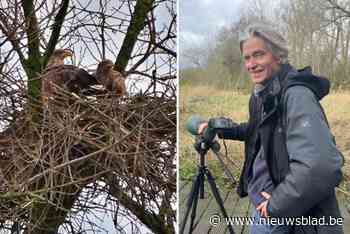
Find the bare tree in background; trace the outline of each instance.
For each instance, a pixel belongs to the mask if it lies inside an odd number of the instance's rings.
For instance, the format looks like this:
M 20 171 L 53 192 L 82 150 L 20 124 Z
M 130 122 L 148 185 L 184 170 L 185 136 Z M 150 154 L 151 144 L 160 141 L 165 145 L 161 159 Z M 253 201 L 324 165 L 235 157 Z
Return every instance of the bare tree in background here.
M 243 32 L 249 24 L 259 22 L 267 22 L 271 24 L 285 36 L 287 40 L 289 49 L 289 62 L 298 69 L 307 66 L 311 66 L 314 73 L 324 76 L 330 79 L 332 84 L 332 88 L 348 89 L 350 86 L 350 68 L 349 59 L 350 55 L 349 51 L 350 39 L 350 0 L 314 0 L 272 1 L 248 0 L 243 2 L 242 1 L 239 19 L 235 22 L 222 28 L 223 35 L 218 34 L 217 38 L 211 41 L 212 49 L 206 60 L 201 62 L 200 69 L 193 69 L 186 73 L 186 69 L 182 69 L 181 73 L 189 77 L 194 77 L 193 80 L 198 80 L 195 75 L 200 71 L 200 76 L 210 84 L 216 83 L 218 87 L 222 87 L 221 81 L 225 80 L 225 87 L 235 88 L 240 87 L 246 88 L 250 86 L 243 83 L 247 81 L 245 72 L 237 66 L 240 58 L 239 46 L 237 33 Z M 187 56 L 188 64 L 196 62 L 195 56 Z M 213 74 L 220 74 L 221 79 L 212 80 Z M 203 45 L 197 48 L 198 51 L 205 50 L 207 46 Z M 226 85 L 229 81 L 232 85 Z
M 13 233 L 22 230 L 26 233 L 81 233 L 85 231 L 100 232 L 105 227 L 98 227 L 95 220 L 87 220 L 88 215 L 97 210 L 105 214 L 113 214 L 115 227 L 118 232 L 129 231 L 140 233 L 139 221 L 154 233 L 174 233 L 175 217 L 176 170 L 175 165 L 176 143 L 176 92 L 175 88 L 176 60 L 176 2 L 171 0 L 87 1 L 78 0 L 26 1 L 9 0 L 0 2 L 0 206 L 0 227 Z M 128 77 L 130 96 L 122 98 L 114 98 L 93 88 L 85 93 L 77 95 L 61 88 L 47 110 L 42 107 L 40 75 L 53 51 L 58 48 L 68 48 L 74 51 L 73 63 L 91 72 L 102 59 L 111 59 L 115 61 L 114 69 Z

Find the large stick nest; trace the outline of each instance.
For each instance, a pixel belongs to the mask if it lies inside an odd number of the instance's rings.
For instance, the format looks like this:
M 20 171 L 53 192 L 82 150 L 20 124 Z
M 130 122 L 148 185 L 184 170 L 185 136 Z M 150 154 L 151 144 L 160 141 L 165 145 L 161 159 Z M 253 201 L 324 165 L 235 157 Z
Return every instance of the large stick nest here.
M 31 119 L 32 108 L 25 107 L 18 112 L 18 107 L 10 114 L 16 116 L 12 122 L 0 135 L 0 217 L 4 220 L 19 220 L 25 224 L 30 222 L 34 215 L 34 210 L 39 203 L 48 204 L 58 210 L 66 211 L 69 206 L 63 197 L 80 195 L 83 188 L 93 183 L 106 184 L 106 191 L 127 208 L 130 201 L 135 201 L 146 210 L 154 208 L 159 209 L 164 206 L 164 201 L 171 202 L 176 191 L 175 157 L 176 143 L 176 101 L 174 97 L 152 95 L 141 95 L 125 98 L 117 98 L 106 95 L 96 96 L 85 98 L 61 90 L 54 99 L 50 100 L 49 106 L 42 111 L 39 124 L 33 123 Z M 84 193 L 84 196 L 95 197 L 101 191 L 95 190 L 91 193 Z M 74 206 L 79 210 L 87 208 L 82 204 L 75 201 Z M 126 194 L 127 198 L 123 203 L 122 199 Z

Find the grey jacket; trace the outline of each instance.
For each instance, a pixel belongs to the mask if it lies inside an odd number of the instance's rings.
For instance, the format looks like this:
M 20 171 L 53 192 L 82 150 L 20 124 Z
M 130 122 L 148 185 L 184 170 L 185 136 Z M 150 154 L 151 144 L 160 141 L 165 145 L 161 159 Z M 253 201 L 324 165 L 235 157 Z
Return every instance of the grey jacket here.
M 342 177 L 341 168 L 343 164 L 343 160 L 340 153 L 337 149 L 322 110 L 315 95 L 310 89 L 303 86 L 295 86 L 288 89 L 284 99 L 286 110 L 286 142 L 289 159 L 289 171 L 282 182 L 276 186 L 268 203 L 268 213 L 274 217 L 306 217 L 309 215 L 316 218 L 328 217 L 324 222 L 329 222 L 328 218 L 340 218 L 340 213 L 335 196 L 334 189 L 340 182 Z M 296 228 L 295 233 L 343 233 L 341 226 L 300 226 Z

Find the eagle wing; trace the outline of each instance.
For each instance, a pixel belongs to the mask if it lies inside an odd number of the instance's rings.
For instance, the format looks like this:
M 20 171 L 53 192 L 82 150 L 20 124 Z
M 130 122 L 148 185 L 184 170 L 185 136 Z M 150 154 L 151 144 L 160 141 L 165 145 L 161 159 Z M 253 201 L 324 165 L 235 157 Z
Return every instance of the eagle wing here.
M 74 92 L 76 93 L 84 89 L 86 89 L 93 85 L 97 84 L 96 78 L 83 69 L 77 67 L 73 65 L 59 65 L 57 66 L 53 66 L 46 69 L 44 71 L 40 76 L 42 84 L 42 98 L 45 104 L 57 91 L 57 87 L 56 89 L 55 86 L 61 87 L 65 89 L 70 92 Z

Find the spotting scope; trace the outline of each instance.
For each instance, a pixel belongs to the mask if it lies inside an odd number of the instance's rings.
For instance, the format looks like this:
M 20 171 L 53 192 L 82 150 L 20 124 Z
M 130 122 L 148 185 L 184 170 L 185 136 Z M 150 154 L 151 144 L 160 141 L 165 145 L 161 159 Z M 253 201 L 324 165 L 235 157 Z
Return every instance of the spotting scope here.
M 238 125 L 231 120 L 232 119 L 225 118 L 223 117 L 211 118 L 207 121 L 196 115 L 194 115 L 189 118 L 186 124 L 186 127 L 187 131 L 193 135 L 197 136 L 201 136 L 202 140 L 206 143 L 211 143 L 214 139 L 218 131 L 226 129 L 231 129 Z M 204 129 L 204 131 L 200 134 L 198 134 L 199 126 L 204 123 L 208 122 L 208 127 Z

